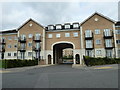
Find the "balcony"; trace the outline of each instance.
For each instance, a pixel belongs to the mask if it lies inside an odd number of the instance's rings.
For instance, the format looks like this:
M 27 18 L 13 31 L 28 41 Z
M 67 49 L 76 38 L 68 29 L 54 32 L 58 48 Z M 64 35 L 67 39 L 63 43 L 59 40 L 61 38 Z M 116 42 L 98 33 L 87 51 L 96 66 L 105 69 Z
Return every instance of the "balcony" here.
M 113 37 L 113 33 L 111 31 L 110 34 L 105 34 L 105 32 L 103 32 L 104 38 L 107 39 L 112 38 Z
M 41 37 L 40 36 L 36 36 L 32 38 L 34 39 L 33 40 L 36 42 L 41 42 Z
M 91 50 L 95 48 L 93 47 L 87 47 L 84 49 L 89 50 Z
M 5 44 L 5 42 L 6 44 L 5 39 L 1 39 L 0 42 L 0 44 Z
M 5 52 L 5 48 L 3 46 L 0 50 L 0 52 Z
M 37 51 L 35 52 L 41 51 L 41 50 L 40 46 L 39 48 L 36 48 L 34 45 L 33 47 L 33 51 Z
M 23 52 L 27 51 L 26 50 L 25 47 L 18 47 L 18 51 Z
M 20 43 L 26 43 L 26 38 L 25 37 L 23 38 L 19 37 L 18 40 Z
M 113 45 L 111 46 L 105 46 L 105 49 L 113 49 L 114 48 Z

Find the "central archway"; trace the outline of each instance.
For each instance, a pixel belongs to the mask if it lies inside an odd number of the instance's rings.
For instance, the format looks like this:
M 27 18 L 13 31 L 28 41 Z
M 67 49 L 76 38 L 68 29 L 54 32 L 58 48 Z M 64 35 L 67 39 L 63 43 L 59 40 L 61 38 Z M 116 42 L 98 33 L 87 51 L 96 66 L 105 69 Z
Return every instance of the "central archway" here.
M 74 49 L 74 45 L 71 43 L 59 42 L 61 43 L 57 43 L 53 45 L 53 64 L 62 64 L 63 62 L 63 49 L 69 48 Z M 72 65 L 73 62 L 73 58 L 71 63 Z

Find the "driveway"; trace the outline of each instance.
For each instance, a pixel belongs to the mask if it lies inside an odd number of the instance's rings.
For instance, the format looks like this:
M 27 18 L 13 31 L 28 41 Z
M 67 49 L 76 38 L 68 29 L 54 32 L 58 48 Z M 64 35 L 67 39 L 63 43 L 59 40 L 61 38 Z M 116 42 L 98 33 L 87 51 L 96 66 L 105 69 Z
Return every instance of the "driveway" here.
M 4 73 L 2 75 L 3 84 L 3 88 L 118 88 L 118 69 L 114 68 L 115 69 L 107 68 L 103 69 L 89 68 L 91 69 L 87 68 L 77 69 L 71 67 L 73 66 L 69 65 L 54 65 L 52 66 L 44 67 L 30 68 L 32 69 L 21 70 L 19 71 L 18 69 L 10 72 Z

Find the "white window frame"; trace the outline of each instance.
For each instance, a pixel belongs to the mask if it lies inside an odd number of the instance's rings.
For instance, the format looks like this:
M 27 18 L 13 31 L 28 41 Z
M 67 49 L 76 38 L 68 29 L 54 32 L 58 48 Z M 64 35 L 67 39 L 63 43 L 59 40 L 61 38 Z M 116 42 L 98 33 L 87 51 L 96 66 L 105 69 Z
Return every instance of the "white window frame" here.
M 120 30 L 115 30 L 116 32 L 116 34 L 120 34 Z
M 111 29 L 104 29 L 104 36 L 111 36 Z
M 112 40 L 110 39 L 106 39 L 105 42 L 105 46 L 108 47 L 112 47 Z
M 32 38 L 33 36 L 33 34 L 29 34 L 28 37 L 28 38 Z
M 74 37 L 78 37 L 78 32 L 74 32 L 73 35 Z
M 101 44 L 101 40 L 97 39 L 96 42 L 97 45 Z
M 12 45 L 10 44 L 9 43 L 8 48 L 12 48 Z
M 113 51 L 111 50 L 106 50 L 106 57 L 112 57 L 113 52 L 112 54 Z
M 73 26 L 74 30 L 76 28 L 79 28 L 79 24 L 78 23 L 74 23 Z
M 100 34 L 100 29 L 95 29 L 95 34 Z
M 31 57 L 32 56 L 32 52 L 28 52 L 28 56 Z
M 17 35 L 16 37 L 15 35 L 14 40 L 18 40 Z
M 65 33 L 65 37 L 70 37 L 70 33 Z
M 64 27 L 65 25 L 65 29 L 70 29 L 70 24 L 65 24 Z
M 59 30 L 63 29 L 62 28 L 62 25 L 56 25 L 56 29 Z
M 98 56 L 102 55 L 102 50 L 96 50 L 96 55 Z
M 116 43 L 119 44 L 120 44 L 120 40 L 116 40 Z
M 8 53 L 7 57 L 8 55 L 8 57 L 12 56 L 12 53 Z
M 28 42 L 28 47 L 32 47 L 32 42 Z
M 14 57 L 18 56 L 17 55 L 17 53 L 14 53 Z M 15 56 L 15 54 L 16 54 L 16 55 Z
M 60 38 L 61 36 L 61 34 L 56 34 L 56 38 Z
M 53 30 L 54 28 L 53 24 L 52 26 L 51 24 L 49 27 L 48 25 L 48 30 Z
M 86 48 L 93 48 L 93 41 L 91 40 L 86 40 Z
M 90 30 L 86 30 L 85 33 L 85 37 L 92 37 L 92 31 Z
M 12 40 L 12 36 L 8 36 L 8 40 Z
M 48 38 L 52 38 L 52 34 L 48 34 Z

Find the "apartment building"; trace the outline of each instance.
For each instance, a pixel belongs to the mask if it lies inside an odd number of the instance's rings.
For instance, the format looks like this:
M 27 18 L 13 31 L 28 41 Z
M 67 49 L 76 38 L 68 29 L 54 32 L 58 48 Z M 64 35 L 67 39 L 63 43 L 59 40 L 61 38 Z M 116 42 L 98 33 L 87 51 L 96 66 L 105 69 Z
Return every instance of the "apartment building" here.
M 3 59 L 37 59 L 42 60 L 44 64 L 57 64 L 60 62 L 61 58 L 63 55 L 63 50 L 67 48 L 71 48 L 73 51 L 72 50 L 73 56 L 73 64 L 82 64 L 83 62 L 83 56 L 100 57 L 116 57 L 116 58 L 120 57 L 120 21 L 115 21 L 99 13 L 96 12 L 82 22 L 68 23 L 63 24 L 49 25 L 45 27 L 40 24 L 32 19 L 30 19 L 27 21 L 22 25 L 16 29 L 14 30 L 1 31 L 0 34 L 0 58 Z

